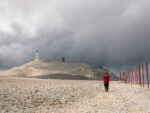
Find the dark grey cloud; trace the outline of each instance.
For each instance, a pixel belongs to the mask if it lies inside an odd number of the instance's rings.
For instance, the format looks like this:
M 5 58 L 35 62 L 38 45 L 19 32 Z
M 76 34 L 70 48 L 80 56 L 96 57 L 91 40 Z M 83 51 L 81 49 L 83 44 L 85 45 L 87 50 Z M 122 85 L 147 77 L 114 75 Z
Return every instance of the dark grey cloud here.
M 149 5 L 150 1 L 146 0 L 122 0 L 124 1 L 116 0 L 62 0 L 64 1 L 56 0 L 32 0 L 28 1 L 22 0 L 15 0 L 11 1 L 1 0 L 0 5 L 0 68 L 9 68 L 13 66 L 17 66 L 34 59 L 35 51 L 38 47 L 40 52 L 40 57 L 44 59 L 60 60 L 63 55 L 67 61 L 72 62 L 83 62 L 97 66 L 102 66 L 111 69 L 115 71 L 120 71 L 128 69 L 133 67 L 144 62 L 146 56 L 150 56 L 150 31 L 149 33 L 150 25 L 149 21 L 150 19 Z

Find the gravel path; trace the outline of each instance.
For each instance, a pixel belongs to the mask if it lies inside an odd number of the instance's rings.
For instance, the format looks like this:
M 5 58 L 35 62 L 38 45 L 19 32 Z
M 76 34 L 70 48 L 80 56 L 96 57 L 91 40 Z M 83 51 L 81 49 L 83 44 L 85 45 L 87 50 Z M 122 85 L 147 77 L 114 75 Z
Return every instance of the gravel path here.
M 64 80 L 44 79 L 24 78 L 20 78 L 0 77 L 0 113 L 56 113 L 150 113 L 150 90 L 146 88 L 141 88 L 140 86 L 121 83 L 122 82 L 110 82 L 110 88 L 109 92 L 105 92 L 103 86 L 102 82 L 98 81 L 82 80 Z
M 103 86 L 99 88 L 94 92 L 92 92 L 95 96 L 91 98 L 92 97 L 87 96 L 79 100 L 78 102 L 74 103 L 70 106 L 63 112 L 68 113 L 150 113 L 150 90 L 146 88 L 142 88 L 138 86 L 129 84 L 125 84 L 120 82 L 111 82 L 110 85 L 110 91 L 106 93 L 103 88 Z M 71 110 L 71 112 L 67 112 L 69 111 L 70 108 Z

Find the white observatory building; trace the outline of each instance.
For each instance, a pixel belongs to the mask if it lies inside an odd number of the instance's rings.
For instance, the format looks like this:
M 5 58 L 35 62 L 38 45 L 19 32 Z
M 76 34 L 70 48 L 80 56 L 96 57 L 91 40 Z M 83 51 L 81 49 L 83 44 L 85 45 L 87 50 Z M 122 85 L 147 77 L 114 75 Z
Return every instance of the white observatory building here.
M 38 61 L 39 59 L 39 52 L 37 48 L 35 56 L 35 61 Z

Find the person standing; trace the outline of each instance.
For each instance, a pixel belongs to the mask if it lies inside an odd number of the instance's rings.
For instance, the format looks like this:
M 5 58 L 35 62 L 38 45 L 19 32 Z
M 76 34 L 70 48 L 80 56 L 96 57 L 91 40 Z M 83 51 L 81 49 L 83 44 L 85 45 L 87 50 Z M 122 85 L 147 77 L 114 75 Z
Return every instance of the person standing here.
M 105 73 L 103 78 L 104 82 L 105 91 L 108 92 L 109 86 L 109 79 L 110 81 L 109 76 L 108 72 Z

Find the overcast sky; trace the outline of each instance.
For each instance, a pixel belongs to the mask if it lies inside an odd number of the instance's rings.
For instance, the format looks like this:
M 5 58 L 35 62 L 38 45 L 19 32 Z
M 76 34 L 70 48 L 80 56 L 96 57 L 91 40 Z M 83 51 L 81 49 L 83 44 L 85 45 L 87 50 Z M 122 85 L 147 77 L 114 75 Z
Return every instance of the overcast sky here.
M 96 66 L 100 66 L 117 71 L 128 69 L 133 67 L 144 62 L 146 56 L 150 56 L 150 0 L 0 0 L 0 68 L 2 69 L 20 65 L 27 62 L 32 61 L 34 58 L 36 48 L 39 48 L 40 57 L 44 59 L 60 60 L 63 55 L 68 62 L 84 62 Z

